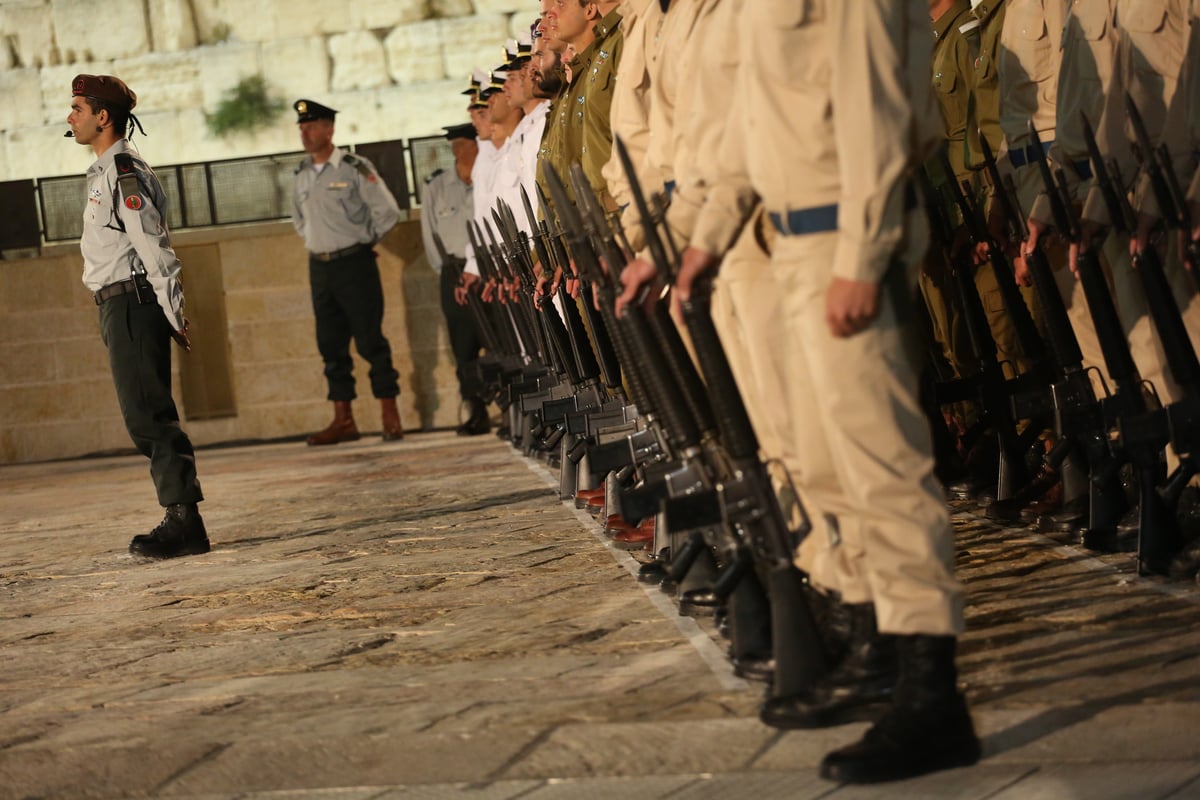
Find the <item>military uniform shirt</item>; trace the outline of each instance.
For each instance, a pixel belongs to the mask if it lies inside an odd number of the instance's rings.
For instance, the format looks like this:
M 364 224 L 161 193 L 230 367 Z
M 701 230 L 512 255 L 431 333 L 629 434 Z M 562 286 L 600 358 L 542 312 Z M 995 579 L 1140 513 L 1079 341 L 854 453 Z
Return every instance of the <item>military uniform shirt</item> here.
M 1114 20 L 1120 32 L 1116 38 L 1116 65 L 1097 128 L 1097 139 L 1102 153 L 1116 161 L 1122 178 L 1130 185 L 1136 180 L 1138 165 L 1131 146 L 1135 138 L 1126 107 L 1126 92 L 1131 97 L 1141 114 L 1152 144 L 1157 145 L 1162 139 L 1168 108 L 1173 101 L 1178 78 L 1182 71 L 1188 33 L 1187 0 L 1116 0 Z M 1091 185 L 1084 204 L 1083 217 L 1101 223 L 1108 222 L 1108 213 L 1099 186 Z M 1133 202 L 1134 208 L 1156 213 L 1157 209 L 1146 175 L 1142 175 Z
M 431 267 L 440 274 L 442 265 L 433 237 L 434 231 L 439 235 L 449 256 L 465 257 L 467 242 L 466 225 L 473 215 L 472 186 L 462 180 L 453 166 L 434 175 L 426 185 L 423 194 L 421 221 L 422 236 L 426 254 Z
M 478 153 L 472 169 L 471 177 L 473 198 L 473 218 L 482 224 L 482 209 L 490 208 L 493 178 L 499 151 L 490 140 L 478 139 Z M 466 264 L 463 272 L 475 275 L 480 275 L 479 267 L 469 240 L 466 246 Z
M 530 111 L 524 115 L 514 132 L 513 136 L 517 141 L 516 161 L 520 183 L 520 187 L 524 188 L 535 214 L 538 208 L 538 196 L 536 190 L 538 155 L 541 146 L 550 104 L 549 100 L 542 100 Z M 519 187 L 512 195 L 505 198 L 511 207 L 522 230 L 528 226 Z
M 608 195 L 602 172 L 612 153 L 611 104 L 624 39 L 619 28 L 620 14 L 614 9 L 593 26 L 594 41 L 571 61 L 572 78 L 560 114 L 563 155 L 566 165 L 579 160 L 589 182 L 604 202 Z
M 292 222 L 298 233 L 304 238 L 306 249 L 313 253 L 326 253 L 341 250 L 359 244 L 375 244 L 399 221 L 399 211 L 396 201 L 367 159 L 351 155 L 335 147 L 325 166 L 318 171 L 309 155 L 297 168 L 294 181 Z
M 179 278 L 181 265 L 171 246 L 165 218 L 167 202 L 158 178 L 140 156 L 130 148 L 126 140 L 120 139 L 89 167 L 86 175 L 88 200 L 83 216 L 83 232 L 80 245 L 84 261 L 83 284 L 94 292 L 108 285 L 129 279 L 133 272 L 144 273 L 154 290 L 156 298 L 174 330 L 183 330 L 183 293 Z M 117 169 L 114 158 L 120 153 L 129 153 L 138 177 L 138 194 L 123 198 L 117 187 Z
M 1070 0 L 1064 23 L 1059 75 L 1056 87 L 1056 119 L 1055 142 L 1048 153 L 1056 165 L 1061 166 L 1074 199 L 1081 200 L 1089 184 L 1076 169 L 1076 165 L 1086 164 L 1088 156 L 1080 114 L 1085 114 L 1095 128 L 1099 123 L 1105 94 L 1110 89 L 1116 58 L 1115 33 L 1112 22 L 1113 11 L 1110 0 Z M 1044 192 L 1039 195 L 1029 215 L 1046 226 L 1054 224 L 1048 200 Z
M 1000 91 L 998 63 L 1000 56 L 1000 40 L 1006 13 L 1005 0 L 984 0 L 973 7 L 973 13 L 980 23 L 978 34 L 978 48 L 973 61 L 973 83 L 967 123 L 967 167 L 973 170 L 980 171 L 984 169 L 984 160 L 979 138 L 982 133 L 993 153 L 999 152 L 1003 142 L 1003 133 L 1000 126 Z
M 1007 0 L 1007 12 L 1000 38 L 999 76 L 1001 101 L 1000 122 L 1008 149 L 1024 148 L 1029 142 L 1028 123 L 1032 120 L 1044 145 L 1054 140 L 1057 87 L 1056 80 L 1059 67 L 1064 7 L 1062 0 Z
M 668 210 L 668 222 L 680 241 L 689 242 L 695 229 L 696 219 L 706 199 L 709 187 L 716 179 L 714 159 L 710 157 L 718 148 L 727 121 L 724 114 L 714 112 L 712 105 L 715 100 L 732 97 L 738 58 L 737 22 L 745 0 L 706 0 L 696 14 L 695 26 L 680 55 L 680 69 L 685 78 L 677 96 L 673 134 L 675 187 Z
M 747 28 L 754 33 L 744 38 L 741 59 L 754 62 L 754 69 L 740 69 L 718 158 L 721 163 L 719 185 L 713 187 L 698 222 L 694 244 L 712 254 L 724 253 L 754 203 L 755 189 L 769 212 L 784 213 L 836 205 L 838 238 L 833 274 L 843 279 L 879 282 L 903 245 L 923 250 L 926 243 L 905 235 L 907 174 L 914 164 L 929 156 L 940 137 L 929 77 L 931 51 L 929 34 L 907 29 L 912 18 L 903 2 L 818 2 L 814 0 L 754 0 L 746 5 Z M 894 81 L 882 82 L 875 79 L 874 47 L 893 52 L 897 40 L 905 43 L 903 51 L 895 54 L 900 71 Z M 768 53 L 795 53 L 784 63 L 761 63 Z M 758 79 L 784 70 L 784 84 Z M 755 47 L 756 36 L 770 37 L 769 46 Z M 852 160 L 838 154 L 854 153 Z
M 646 51 L 657 34 L 663 15 L 658 0 L 638 0 L 620 5 L 623 49 L 610 108 L 610 120 L 613 134 L 622 140 L 644 189 L 662 184 L 662 176 L 647 169 L 646 154 L 650 141 L 649 110 L 650 79 L 646 67 Z M 644 236 L 639 215 L 633 205 L 628 178 L 614 147 L 602 171 L 602 177 L 615 204 L 623 209 L 621 223 L 632 248 L 637 252 L 644 247 Z

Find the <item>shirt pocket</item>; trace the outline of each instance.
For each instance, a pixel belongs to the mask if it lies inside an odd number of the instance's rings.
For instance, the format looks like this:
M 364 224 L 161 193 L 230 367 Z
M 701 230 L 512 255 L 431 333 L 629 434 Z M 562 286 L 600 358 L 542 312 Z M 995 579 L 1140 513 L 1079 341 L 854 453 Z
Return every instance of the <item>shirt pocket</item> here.
M 831 31 L 823 23 L 826 19 L 825 0 L 753 0 L 747 3 L 748 16 L 741 22 L 742 56 L 770 60 L 761 62 L 760 72 L 768 81 L 777 76 L 778 83 L 804 93 L 824 93 L 831 80 L 831 65 L 829 55 L 831 48 L 842 44 L 827 41 Z
M 1161 31 L 1165 26 L 1167 14 L 1166 0 L 1135 0 L 1137 1 L 1120 4 L 1118 18 L 1121 27 L 1138 33 L 1156 33 Z
M 1101 0 L 1076 0 L 1070 11 L 1070 16 L 1067 21 L 1066 34 L 1070 33 L 1071 26 L 1077 27 L 1084 38 L 1090 41 L 1097 41 L 1104 38 L 1108 30 L 1110 11 L 1108 2 Z

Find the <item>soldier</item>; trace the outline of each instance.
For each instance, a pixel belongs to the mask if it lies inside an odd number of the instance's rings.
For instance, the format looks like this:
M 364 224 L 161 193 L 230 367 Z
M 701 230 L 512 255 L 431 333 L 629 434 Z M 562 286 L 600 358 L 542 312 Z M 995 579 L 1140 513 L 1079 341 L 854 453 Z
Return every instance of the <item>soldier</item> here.
M 511 108 L 520 109 L 522 115 L 512 134 L 512 142 L 504 159 L 508 172 L 499 179 L 501 183 L 497 187 L 497 195 L 515 212 L 520 212 L 523 205 L 521 194 L 522 187 L 531 201 L 536 201 L 537 154 L 541 146 L 550 99 L 534 83 L 531 57 L 533 48 L 532 37 L 527 36 L 513 42 L 512 56 L 504 66 L 509 77 L 504 82 L 503 90 Z M 528 225 L 524 213 L 515 213 L 518 227 L 525 229 Z
M 583 2 L 565 0 L 551 7 L 547 14 L 556 38 L 577 53 L 568 63 L 569 83 L 563 100 L 556 109 L 556 116 L 547 123 L 548 128 L 556 125 L 561 139 L 560 161 L 553 164 L 564 176 L 570 163 L 580 162 L 590 183 L 608 208 L 615 209 L 616 205 L 608 192 L 602 172 L 611 155 L 612 133 L 610 122 L 611 103 L 623 44 L 619 23 L 621 19 L 615 0 L 600 2 Z
M 318 346 L 325 364 L 329 400 L 334 402 L 334 418 L 327 428 L 306 438 L 310 446 L 357 440 L 359 436 L 350 405 L 356 394 L 349 344 L 352 338 L 359 354 L 370 363 L 371 392 L 381 403 L 383 441 L 401 440 L 404 434 L 395 400 L 399 393 L 398 373 L 393 366 L 390 345 L 382 331 L 384 296 L 373 246 L 397 223 L 400 214 L 397 203 L 369 161 L 333 146 L 335 110 L 303 98 L 294 103 L 302 144 L 308 155 L 295 169 L 292 222 L 309 252 L 309 272 Z
M 473 214 L 490 190 L 498 152 L 492 141 L 493 128 L 488 103 L 481 97 L 481 91 L 492 79 L 486 70 L 476 67 L 473 71 L 469 88 L 462 93 L 470 96 L 467 108 L 477 135 L 478 152 L 471 171 L 472 199 Z M 480 280 L 478 268 L 469 242 L 466 247 L 466 262 L 461 275 L 461 283 L 455 290 L 455 299 L 458 304 L 465 305 L 467 301 L 466 294 Z
M 776 409 L 796 421 L 796 479 L 817 526 L 800 547 L 798 562 L 821 590 L 836 593 L 854 619 L 849 655 L 813 688 L 797 696 L 773 698 L 763 715 L 793 727 L 820 727 L 844 720 L 851 707 L 890 697 L 890 705 L 860 742 L 825 756 L 820 774 L 841 782 L 878 782 L 976 762 L 981 751 L 964 699 L 956 687 L 955 639 L 963 624 L 961 587 L 953 576 L 953 538 L 940 487 L 933 475 L 928 426 L 917 398 L 917 370 L 908 346 L 913 281 L 928 241 L 905 176 L 930 153 L 937 140 L 929 81 L 929 42 L 926 12 L 898 0 L 866 0 L 824 6 L 748 1 L 740 21 L 740 65 L 719 153 L 720 179 L 709 195 L 682 263 L 676 289 L 687 296 L 695 276 L 711 272 L 759 196 L 779 234 L 772 247 L 771 272 L 783 314 L 782 340 L 753 343 L 787 350 L 787 408 Z
M 67 122 L 77 143 L 90 146 L 97 158 L 87 172 L 87 200 L 81 246 L 84 261 L 83 284 L 96 294 L 102 339 L 108 350 L 113 380 L 126 428 L 137 449 L 151 460 L 151 472 L 159 502 L 167 510 L 161 523 L 148 534 L 134 536 L 129 546 L 130 554 L 152 558 L 168 558 L 209 552 L 210 544 L 197 504 L 203 499 L 190 440 L 181 427 L 171 392 L 171 338 L 190 350 L 178 258 L 171 247 L 166 222 L 166 199 L 159 180 L 139 155 L 131 150 L 125 136 L 133 128 L 136 96 L 118 77 L 81 74 L 73 79 L 71 109 Z
M 430 176 L 423 194 L 421 226 L 426 255 L 432 268 L 439 273 L 441 305 L 446 320 L 452 352 L 455 359 L 461 399 L 470 406 L 468 417 L 457 429 L 458 435 L 471 436 L 487 433 L 491 428 L 486 405 L 482 398 L 477 363 L 482 345 L 473 320 L 463 307 L 455 301 L 454 291 L 459 282 L 460 264 L 443 264 L 434 239 L 434 233 L 443 241 L 448 257 L 465 260 L 467 242 L 466 227 L 473 214 L 471 174 L 479 150 L 475 128 L 471 123 L 446 128 L 446 139 L 450 142 L 455 160 L 452 170 L 439 170 Z

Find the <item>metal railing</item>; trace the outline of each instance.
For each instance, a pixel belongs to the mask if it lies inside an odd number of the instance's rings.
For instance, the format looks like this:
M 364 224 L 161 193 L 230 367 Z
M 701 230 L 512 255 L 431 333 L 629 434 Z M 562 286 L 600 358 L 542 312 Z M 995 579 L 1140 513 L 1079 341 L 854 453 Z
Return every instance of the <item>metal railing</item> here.
M 290 219 L 293 175 L 304 155 L 301 151 L 260 156 L 167 166 L 152 165 L 168 198 L 167 225 L 174 230 Z M 36 223 L 32 212 L 0 226 L 0 251 L 79 239 L 82 234 L 86 187 L 84 175 L 0 183 L 0 207 L 38 210 Z M 402 209 L 420 205 L 420 190 L 433 172 L 454 165 L 450 145 L 441 135 L 411 139 L 360 144 L 347 148 L 372 162 Z

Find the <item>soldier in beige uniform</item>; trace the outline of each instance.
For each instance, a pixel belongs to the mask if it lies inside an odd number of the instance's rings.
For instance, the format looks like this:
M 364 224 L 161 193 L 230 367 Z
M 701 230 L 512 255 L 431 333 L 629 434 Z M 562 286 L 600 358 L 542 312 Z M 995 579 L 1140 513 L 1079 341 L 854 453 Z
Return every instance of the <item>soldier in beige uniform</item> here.
M 1152 144 L 1165 143 L 1174 149 L 1172 161 L 1185 161 L 1191 156 L 1190 147 L 1165 124 L 1172 109 L 1184 109 L 1187 97 L 1177 92 L 1190 36 L 1188 0 L 1118 0 L 1116 19 L 1120 33 L 1117 46 L 1117 68 L 1112 86 L 1106 97 L 1097 137 L 1103 150 L 1118 161 L 1123 176 L 1137 176 L 1132 188 L 1131 204 L 1141 217 L 1139 224 L 1141 235 L 1131 246 L 1131 252 L 1142 250 L 1146 245 L 1150 228 L 1158 222 L 1159 212 L 1146 170 L 1139 171 L 1132 150 L 1134 136 L 1127 118 L 1125 94 L 1129 95 L 1139 110 Z M 1172 289 L 1194 343 L 1200 336 L 1200 302 L 1195 301 L 1195 283 L 1187 278 L 1172 237 L 1164 265 Z M 1107 215 L 1098 186 L 1092 185 L 1084 205 L 1083 216 L 1087 221 L 1107 222 Z M 1168 371 L 1162 380 L 1168 401 L 1180 398 L 1181 391 Z
M 929 37 L 925 10 L 897 0 L 834 3 L 757 0 L 746 4 L 740 23 L 740 68 L 720 152 L 721 172 L 702 211 L 676 287 L 687 295 L 694 276 L 714 269 L 759 195 L 780 235 L 773 244 L 771 267 L 784 312 L 782 338 L 755 345 L 788 349 L 788 407 L 778 409 L 797 421 L 794 476 L 816 524 L 797 556 L 817 587 L 837 594 L 867 631 L 851 644 L 851 655 L 802 696 L 769 702 L 763 716 L 801 726 L 822 726 L 842 720 L 848 703 L 877 700 L 893 687 L 892 704 L 860 742 L 825 756 L 820 774 L 843 782 L 872 782 L 902 778 L 977 761 L 980 748 L 963 698 L 956 688 L 955 637 L 962 629 L 962 592 L 953 575 L 953 539 L 940 488 L 933 475 L 928 427 L 917 400 L 917 371 L 909 337 L 915 273 L 928 242 L 906 178 L 931 151 L 937 140 L 929 79 Z M 899 677 L 880 662 L 889 644 L 899 653 Z
M 1006 143 L 997 158 L 1002 173 L 1012 175 L 1019 207 L 1028 213 L 1044 187 L 1036 165 L 1028 125 L 1033 122 L 1044 151 L 1049 155 L 1055 142 L 1058 80 L 1065 13 L 1061 0 L 1008 0 L 1008 10 L 1002 34 L 999 64 L 1000 98 L 1000 123 Z M 1096 333 L 1080 286 L 1067 267 L 1066 249 L 1059 243 L 1046 250 L 1087 368 L 1104 364 Z M 1029 283 L 1022 253 L 1014 254 L 1014 268 L 1022 282 Z

